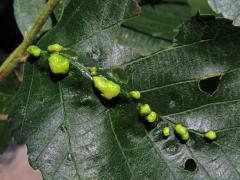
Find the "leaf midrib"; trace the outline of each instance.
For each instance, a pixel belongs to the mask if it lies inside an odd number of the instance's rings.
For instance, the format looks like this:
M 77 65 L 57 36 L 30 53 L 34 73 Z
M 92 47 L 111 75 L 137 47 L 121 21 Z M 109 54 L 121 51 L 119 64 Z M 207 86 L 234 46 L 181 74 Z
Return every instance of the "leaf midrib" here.
M 67 120 L 66 115 L 65 106 L 63 94 L 61 83 L 59 80 L 58 84 L 60 99 L 61 106 L 62 110 L 62 114 L 64 123 L 66 129 L 68 141 L 68 148 L 70 151 L 70 153 L 72 157 L 72 161 L 74 165 L 74 169 L 75 167 L 77 177 L 80 178 L 80 174 L 77 163 L 76 164 L 76 159 L 72 149 L 71 135 L 69 131 L 70 130 L 68 118 Z

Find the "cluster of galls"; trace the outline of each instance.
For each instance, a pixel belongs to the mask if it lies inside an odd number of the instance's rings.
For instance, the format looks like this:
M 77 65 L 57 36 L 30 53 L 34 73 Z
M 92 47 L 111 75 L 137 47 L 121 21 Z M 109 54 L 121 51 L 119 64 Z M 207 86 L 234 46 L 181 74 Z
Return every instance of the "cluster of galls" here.
M 51 53 L 48 59 L 50 69 L 52 73 L 57 74 L 67 74 L 69 70 L 70 60 L 70 59 L 60 54 L 59 53 L 67 49 L 65 48 L 59 44 L 48 45 L 48 52 L 50 52 Z M 27 50 L 29 54 L 30 54 L 35 57 L 39 57 L 41 55 L 42 51 L 38 46 L 32 45 L 30 46 L 29 46 Z
M 114 82 L 110 80 L 109 80 L 104 77 L 100 75 L 97 75 L 97 69 L 96 67 L 92 67 L 91 69 L 90 67 L 90 72 L 93 77 L 93 81 L 95 88 L 99 90 L 101 94 L 101 96 L 109 100 L 116 97 L 120 94 L 121 90 L 120 86 Z M 147 121 L 147 122 L 152 124 L 157 122 L 158 116 L 156 112 L 152 111 L 150 105 L 148 104 L 141 104 L 138 109 L 139 109 L 139 115 Z M 185 141 L 189 140 L 190 136 L 189 131 L 186 127 L 180 124 L 176 124 L 175 127 L 175 132 L 180 139 L 184 141 Z M 203 137 L 211 141 L 216 140 L 217 136 L 215 131 L 209 130 L 211 131 L 209 131 L 203 135 Z M 138 100 L 141 98 L 141 94 L 139 91 L 135 90 L 128 93 L 128 97 L 129 96 L 134 99 Z M 166 127 L 162 128 L 162 132 L 163 136 L 167 138 L 168 137 L 170 136 L 171 132 L 170 128 L 166 126 Z
M 93 81 L 94 87 L 100 91 L 101 96 L 109 100 L 116 97 L 120 94 L 121 90 L 121 87 L 116 83 L 112 81 L 107 79 L 101 75 L 97 74 L 97 67 L 93 67 L 89 69 Z M 48 45 L 48 51 L 51 53 L 48 59 L 50 69 L 51 69 L 52 73 L 57 74 L 64 74 L 68 73 L 69 69 L 70 59 L 64 56 L 60 55 L 60 51 L 68 50 L 62 46 L 58 44 Z M 139 106 L 139 112 L 140 116 L 144 118 L 148 123 L 156 123 L 158 116 L 156 112 L 152 111 L 150 106 L 148 104 L 144 104 Z M 182 139 L 180 140 L 186 141 L 190 139 L 189 131 L 186 127 L 180 124 L 176 124 L 175 127 L 175 133 Z M 32 45 L 33 46 L 29 46 L 27 50 L 29 54 L 33 55 L 34 57 L 38 57 L 40 56 L 42 51 L 38 46 Z M 210 130 L 204 134 L 203 135 L 204 138 L 211 141 L 216 140 L 217 136 L 215 131 Z M 139 91 L 135 90 L 128 93 L 129 96 L 134 99 L 138 100 L 141 98 L 141 94 Z M 170 136 L 171 132 L 170 128 L 166 126 L 162 129 L 162 133 L 165 138 L 166 136 L 166 138 Z

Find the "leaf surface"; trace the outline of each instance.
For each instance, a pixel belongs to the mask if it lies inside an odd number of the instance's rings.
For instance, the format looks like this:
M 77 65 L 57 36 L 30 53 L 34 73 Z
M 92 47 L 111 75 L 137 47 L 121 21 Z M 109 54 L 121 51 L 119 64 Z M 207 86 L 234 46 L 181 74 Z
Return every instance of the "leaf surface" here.
M 10 130 L 8 126 L 9 124 L 7 120 L 8 120 L 8 113 L 11 106 L 12 97 L 16 94 L 17 90 L 16 84 L 17 82 L 17 80 L 14 74 L 12 74 L 4 81 L 0 83 L 0 140 L 1 138 L 0 145 L 0 153 L 2 153 L 10 142 L 11 136 Z M 1 53 L 1 59 L 5 59 L 6 53 L 5 55 L 2 51 Z
M 195 15 L 199 10 L 200 14 L 214 14 L 216 15 L 212 9 L 210 7 L 208 3 L 208 0 L 187 0 L 188 4 L 190 5 L 192 14 Z
M 176 1 L 167 0 L 159 2 L 157 0 L 156 3 L 150 3 L 147 1 L 146 3 L 142 2 L 143 5 L 142 8 L 141 16 L 138 17 L 134 19 L 123 24 L 123 26 L 129 29 L 157 38 L 159 38 L 171 41 L 174 38 L 178 31 L 179 26 L 187 19 L 191 16 L 191 11 L 190 7 L 187 3 L 186 1 Z
M 27 63 L 23 84 L 15 100 L 15 105 L 11 114 L 11 129 L 18 142 L 28 144 L 29 156 L 32 166 L 41 170 L 45 179 L 171 179 L 239 179 L 239 116 L 239 55 L 240 41 L 239 28 L 233 27 L 229 21 L 217 19 L 210 16 L 197 16 L 188 21 L 182 26 L 173 46 L 163 50 L 159 39 L 123 29 L 118 25 L 136 16 L 138 9 L 135 2 L 130 0 L 116 1 L 95 2 L 72 0 L 65 10 L 63 15 L 58 25 L 39 41 L 39 45 L 42 49 L 46 49 L 48 44 L 57 42 L 71 48 L 71 52 L 65 52 L 72 60 L 71 70 L 67 77 L 60 79 L 50 74 L 48 68 L 43 64 L 47 62 L 47 56 L 43 56 L 38 63 Z M 139 120 L 137 103 L 121 94 L 119 98 L 111 102 L 107 102 L 98 95 L 92 85 L 91 77 L 81 64 L 87 66 L 98 66 L 100 73 L 121 84 L 123 93 L 132 90 L 140 90 L 142 94 L 141 103 L 148 103 L 164 119 L 150 132 Z M 162 139 L 161 128 L 167 124 L 173 129 L 175 123 L 181 123 L 187 126 L 191 131 L 191 138 L 186 144 L 179 141 L 172 132 L 171 136 L 167 139 Z M 202 79 L 222 75 L 216 91 L 212 96 L 199 89 L 199 81 Z M 201 137 L 201 133 L 212 129 L 218 132 L 218 138 L 216 142 L 208 143 Z M 189 171 L 185 164 L 188 159 L 192 159 L 196 165 L 196 169 Z M 144 43 L 151 43 L 144 49 Z

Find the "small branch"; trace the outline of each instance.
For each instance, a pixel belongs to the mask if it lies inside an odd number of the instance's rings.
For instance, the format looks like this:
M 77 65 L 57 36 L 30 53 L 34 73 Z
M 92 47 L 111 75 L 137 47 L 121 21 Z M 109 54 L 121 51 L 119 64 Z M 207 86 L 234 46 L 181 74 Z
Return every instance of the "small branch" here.
M 49 0 L 43 8 L 39 16 L 30 30 L 24 38 L 23 42 L 16 48 L 4 62 L 1 66 L 0 69 L 0 82 L 4 80 L 3 79 L 9 75 L 21 60 L 25 53 L 27 48 L 34 40 L 41 29 L 45 23 L 48 17 L 53 11 L 60 0 Z

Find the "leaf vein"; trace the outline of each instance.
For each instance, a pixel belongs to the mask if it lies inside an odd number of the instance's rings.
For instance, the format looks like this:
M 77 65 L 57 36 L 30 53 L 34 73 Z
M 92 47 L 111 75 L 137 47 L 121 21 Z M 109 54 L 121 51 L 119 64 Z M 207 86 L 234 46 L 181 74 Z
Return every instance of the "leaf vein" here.
M 22 132 L 24 124 L 26 120 L 27 113 L 29 102 L 31 92 L 32 88 L 34 73 L 34 69 L 32 69 L 32 74 L 30 84 L 28 93 L 26 102 L 25 109 L 23 116 L 23 119 L 21 123 L 21 127 L 20 130 L 21 128 L 20 132 L 20 136 L 22 136 Z
M 168 164 L 168 163 L 165 159 L 161 154 L 161 152 L 159 152 L 158 148 L 157 148 L 152 140 L 149 136 L 148 131 L 147 133 L 145 129 L 146 137 L 148 138 L 154 149 L 157 153 L 160 158 L 165 162 L 166 166 L 169 170 L 173 176 L 173 178 L 177 180 L 177 178 L 175 174 L 171 169 Z
M 234 170 L 237 172 L 238 176 L 240 176 L 240 174 L 236 167 L 234 166 L 228 156 L 225 152 L 224 150 L 223 152 L 222 145 L 221 147 L 218 143 L 214 143 L 217 144 L 220 148 L 221 152 L 225 155 L 225 157 Z
M 179 49 L 186 47 L 187 47 L 199 44 L 206 43 L 210 41 L 213 41 L 217 39 L 215 38 L 211 38 L 207 39 L 198 41 L 188 44 L 176 46 L 171 46 L 165 49 L 161 49 L 154 52 L 145 56 L 143 56 L 139 58 L 134 59 L 131 61 L 129 61 L 120 65 L 115 66 L 115 68 L 120 67 L 118 66 L 123 67 L 128 66 L 136 63 L 143 60 L 150 58 L 159 54 L 167 52 L 172 50 Z M 222 37 L 222 39 L 229 37 L 232 37 L 240 35 L 237 33 L 235 34 L 227 35 Z
M 124 158 L 130 173 L 131 173 L 131 176 L 135 178 L 133 179 L 136 179 L 134 174 L 131 168 L 127 158 L 123 150 L 121 143 L 119 141 L 115 131 L 113 127 L 112 119 L 109 110 L 108 113 L 109 118 L 108 118 L 110 123 L 111 129 L 113 133 L 115 139 L 118 145 L 123 157 Z
M 68 145 L 70 152 L 71 150 L 72 159 L 76 172 L 78 176 L 79 179 L 80 177 L 80 175 L 76 161 L 75 155 L 73 153 L 72 149 L 71 136 L 69 130 L 69 123 L 66 117 L 66 113 L 65 108 L 64 100 L 61 84 L 61 82 L 57 83 L 59 84 L 59 89 L 60 99 L 60 103 L 62 108 L 62 112 L 64 123 L 65 125 L 68 138 Z
M 198 163 L 206 173 L 208 177 L 212 180 L 213 180 L 213 179 L 208 172 L 204 166 L 199 162 L 198 158 L 194 156 L 193 152 L 190 150 L 191 148 L 190 149 L 187 145 L 185 146 L 191 155 L 191 156 L 195 158 L 195 161 L 196 159 Z
M 207 103 L 209 104 L 202 105 L 198 107 L 190 109 L 180 112 L 169 114 L 162 116 L 164 118 L 168 118 L 168 116 L 173 116 L 180 115 L 186 113 L 194 112 L 194 111 L 202 109 L 210 106 L 224 104 L 228 104 L 238 102 L 240 101 L 240 99 L 234 99 L 236 100 L 222 101 L 211 103 Z

